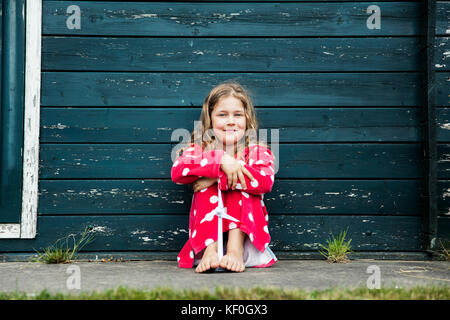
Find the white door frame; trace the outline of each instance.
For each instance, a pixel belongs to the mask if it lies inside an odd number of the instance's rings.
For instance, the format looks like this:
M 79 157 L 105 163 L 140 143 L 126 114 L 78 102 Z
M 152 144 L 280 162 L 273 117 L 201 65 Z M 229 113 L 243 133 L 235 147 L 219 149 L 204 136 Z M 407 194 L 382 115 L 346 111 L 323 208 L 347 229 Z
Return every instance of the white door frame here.
M 23 138 L 24 137 L 22 152 L 23 162 L 22 207 L 20 224 L 0 224 L 0 238 L 16 238 L 31 239 L 36 237 L 37 221 L 38 193 L 39 150 L 40 108 L 41 66 L 41 43 L 42 21 L 42 0 L 26 0 L 25 5 L 25 11 L 21 14 L 26 15 L 25 20 L 26 35 L 25 56 L 25 86 L 24 109 Z

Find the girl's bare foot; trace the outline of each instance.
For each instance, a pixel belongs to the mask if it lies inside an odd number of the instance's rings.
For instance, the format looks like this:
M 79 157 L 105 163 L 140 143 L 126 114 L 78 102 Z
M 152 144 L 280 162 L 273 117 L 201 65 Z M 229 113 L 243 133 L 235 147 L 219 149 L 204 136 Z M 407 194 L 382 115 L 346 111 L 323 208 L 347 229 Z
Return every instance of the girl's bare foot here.
M 220 262 L 219 266 L 225 269 L 237 272 L 243 272 L 245 269 L 245 265 L 243 259 L 244 249 L 244 245 L 245 233 L 238 228 L 234 228 L 236 229 L 229 230 L 228 233 L 227 254 L 223 256 L 222 260 Z
M 237 272 L 243 272 L 245 269 L 245 265 L 243 259 L 243 249 L 242 251 L 238 251 L 230 250 L 227 249 L 227 254 L 223 256 L 223 257 L 219 265 L 223 268 L 226 269 Z
M 204 250 L 202 258 L 195 271 L 199 273 L 204 272 L 212 268 L 217 268 L 219 265 L 217 250 L 217 241 L 207 246 Z

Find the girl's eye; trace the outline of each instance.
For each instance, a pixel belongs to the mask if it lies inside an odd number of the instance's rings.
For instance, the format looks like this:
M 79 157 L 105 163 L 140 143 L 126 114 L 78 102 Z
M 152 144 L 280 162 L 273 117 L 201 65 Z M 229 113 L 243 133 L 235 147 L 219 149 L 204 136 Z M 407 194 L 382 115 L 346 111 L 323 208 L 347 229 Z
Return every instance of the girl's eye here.
M 239 117 L 244 115 L 241 113 L 238 114 L 234 115 Z M 225 116 L 225 114 L 223 113 L 219 114 L 217 115 L 219 116 Z

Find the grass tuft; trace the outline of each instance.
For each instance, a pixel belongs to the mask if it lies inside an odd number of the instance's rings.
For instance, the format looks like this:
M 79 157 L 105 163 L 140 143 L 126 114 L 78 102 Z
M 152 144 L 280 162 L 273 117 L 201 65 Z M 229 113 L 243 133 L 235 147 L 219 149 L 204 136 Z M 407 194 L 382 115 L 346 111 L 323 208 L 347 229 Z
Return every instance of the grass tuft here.
M 33 257 L 29 260 L 32 262 L 40 262 L 48 264 L 70 263 L 71 261 L 76 259 L 78 251 L 88 244 L 94 241 L 94 237 L 90 232 L 88 228 L 85 228 L 81 235 L 80 239 L 77 242 L 74 235 L 69 235 L 65 237 L 58 239 L 54 244 L 49 247 L 43 249 L 43 252 L 40 252 L 34 249 L 37 254 L 37 257 Z M 69 239 L 73 239 L 73 246 L 69 246 Z
M 328 245 L 326 246 L 319 244 L 322 249 L 318 252 L 325 257 L 329 262 L 336 263 L 344 263 L 348 261 L 347 253 L 351 252 L 351 239 L 347 241 L 345 239 L 347 235 L 348 228 L 344 231 L 340 232 L 340 233 L 336 239 L 332 233 L 331 235 L 331 239 L 326 240 Z
M 439 256 L 440 254 L 439 258 L 443 260 L 450 261 L 450 241 L 445 239 L 439 239 L 439 244 L 440 244 L 438 252 Z

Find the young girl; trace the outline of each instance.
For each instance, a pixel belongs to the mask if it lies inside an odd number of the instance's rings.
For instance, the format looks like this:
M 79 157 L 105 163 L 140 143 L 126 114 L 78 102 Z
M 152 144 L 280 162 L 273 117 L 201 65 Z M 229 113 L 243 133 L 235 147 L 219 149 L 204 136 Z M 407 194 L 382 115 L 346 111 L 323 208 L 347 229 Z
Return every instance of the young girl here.
M 252 101 L 243 87 L 235 82 L 225 82 L 213 88 L 204 101 L 201 116 L 201 126 L 197 126 L 192 133 L 190 145 L 180 150 L 180 156 L 174 161 L 171 171 L 172 181 L 178 184 L 193 184 L 194 193 L 191 206 L 189 224 L 189 238 L 178 256 L 179 268 L 191 268 L 196 265 L 196 272 L 202 272 L 219 267 L 232 271 L 241 272 L 247 267 L 269 267 L 278 260 L 269 247 L 270 237 L 268 226 L 268 215 L 263 200 L 263 194 L 271 191 L 274 181 L 274 157 L 268 146 L 256 140 L 256 135 L 245 134 L 249 132 L 255 133 L 258 126 Z M 218 187 L 221 192 L 225 212 L 234 219 L 223 219 L 224 245 L 224 257 L 218 262 L 217 246 L 218 218 L 215 213 L 218 203 Z

